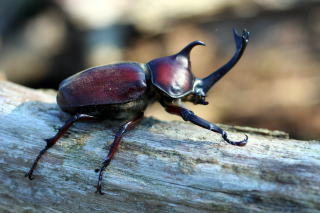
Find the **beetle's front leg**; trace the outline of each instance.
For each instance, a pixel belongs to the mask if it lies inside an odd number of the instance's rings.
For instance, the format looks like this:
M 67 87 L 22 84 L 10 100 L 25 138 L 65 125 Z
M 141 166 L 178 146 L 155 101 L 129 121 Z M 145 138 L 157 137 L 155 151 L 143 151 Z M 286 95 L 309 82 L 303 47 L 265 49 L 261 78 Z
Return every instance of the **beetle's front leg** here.
M 103 163 L 101 168 L 100 169 L 96 169 L 96 172 L 99 172 L 99 176 L 98 181 L 96 188 L 97 188 L 96 193 L 98 193 L 102 195 L 104 194 L 102 191 L 102 183 L 103 173 L 104 171 L 110 163 L 113 158 L 115 153 L 117 150 L 123 136 L 128 130 L 132 129 L 141 121 L 143 117 L 143 113 L 142 113 L 134 119 L 130 121 L 127 122 L 120 127 L 116 134 L 113 142 L 111 145 L 111 147 L 107 156 Z
M 247 134 L 246 137 L 244 140 L 240 141 L 232 141 L 229 139 L 228 138 L 227 133 L 222 129 L 214 124 L 207 121 L 201 118 L 196 115 L 191 111 L 185 108 L 179 106 L 173 105 L 165 105 L 166 111 L 172 114 L 175 114 L 181 116 L 185 121 L 189 121 L 197 125 L 207 129 L 221 134 L 223 139 L 230 144 L 238 146 L 242 146 L 246 145 L 248 138 Z

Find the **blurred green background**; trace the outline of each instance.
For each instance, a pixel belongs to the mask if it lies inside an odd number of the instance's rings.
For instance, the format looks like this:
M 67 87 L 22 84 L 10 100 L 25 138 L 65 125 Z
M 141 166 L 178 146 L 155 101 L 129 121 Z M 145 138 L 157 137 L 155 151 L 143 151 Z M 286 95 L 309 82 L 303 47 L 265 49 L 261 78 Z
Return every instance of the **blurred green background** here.
M 282 130 L 288 132 L 291 137 L 299 139 L 320 139 L 320 133 L 320 13 L 320 2 L 308 0 L 250 0 L 200 0 L 135 0 L 51 0 L 0 0 L 0 77 L 34 88 L 57 88 L 61 80 L 85 68 L 120 61 L 130 61 L 147 62 L 151 59 L 175 53 L 191 41 L 200 40 L 206 43 L 208 47 L 197 47 L 192 51 L 191 58 L 193 73 L 198 77 L 205 77 L 227 61 L 234 52 L 232 29 L 236 27 L 240 31 L 245 28 L 251 32 L 250 42 L 244 55 L 236 67 L 209 92 L 208 100 L 211 105 L 201 106 L 188 105 L 196 114 L 213 122 Z M 180 118 L 166 113 L 159 104 L 155 104 L 147 110 L 146 115 L 165 120 L 179 120 Z

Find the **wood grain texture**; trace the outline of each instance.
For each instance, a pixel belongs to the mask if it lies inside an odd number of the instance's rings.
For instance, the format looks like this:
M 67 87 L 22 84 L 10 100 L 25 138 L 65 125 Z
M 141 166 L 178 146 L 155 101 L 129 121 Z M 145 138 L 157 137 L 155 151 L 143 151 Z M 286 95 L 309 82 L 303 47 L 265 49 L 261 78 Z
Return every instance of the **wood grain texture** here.
M 249 133 L 249 141 L 246 147 L 237 147 L 224 143 L 220 136 L 185 122 L 165 122 L 146 117 L 139 126 L 125 136 L 118 152 L 105 174 L 103 183 L 105 195 L 101 196 L 94 193 L 98 175 L 93 171 L 100 166 L 113 139 L 113 135 L 119 124 L 115 122 L 85 123 L 78 123 L 44 156 L 34 174 L 35 179 L 31 181 L 24 177 L 36 156 L 45 144 L 43 139 L 52 137 L 68 116 L 61 113 L 55 103 L 55 93 L 51 91 L 39 91 L 26 88 L 4 81 L 0 82 L 0 212 L 320 212 L 320 141 L 299 141 L 286 138 L 284 133 L 250 128 L 228 127 L 231 139 L 241 139 L 244 131 Z

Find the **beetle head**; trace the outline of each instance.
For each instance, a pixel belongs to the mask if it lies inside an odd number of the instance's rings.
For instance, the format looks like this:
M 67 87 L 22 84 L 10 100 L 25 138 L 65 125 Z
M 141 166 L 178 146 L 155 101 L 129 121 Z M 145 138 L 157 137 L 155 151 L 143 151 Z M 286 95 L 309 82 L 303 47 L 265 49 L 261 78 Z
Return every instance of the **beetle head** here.
M 249 32 L 244 29 L 240 36 L 235 29 L 233 32 L 236 46 L 236 51 L 231 59 L 224 65 L 204 79 L 195 78 L 191 72 L 190 51 L 197 45 L 206 45 L 200 41 L 193 41 L 176 54 L 169 56 L 155 59 L 147 63 L 151 74 L 151 80 L 154 85 L 168 96 L 172 98 L 182 98 L 183 101 L 190 101 L 196 104 L 201 104 L 205 105 L 209 103 L 205 101 L 206 94 L 214 84 L 224 76 L 238 61 L 241 57 L 245 49 L 249 39 Z

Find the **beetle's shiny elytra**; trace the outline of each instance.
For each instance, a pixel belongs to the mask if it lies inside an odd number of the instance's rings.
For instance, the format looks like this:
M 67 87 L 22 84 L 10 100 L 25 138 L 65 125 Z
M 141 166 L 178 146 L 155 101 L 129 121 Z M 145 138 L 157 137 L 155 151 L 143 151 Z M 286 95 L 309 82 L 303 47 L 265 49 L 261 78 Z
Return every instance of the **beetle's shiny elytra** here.
M 103 66 L 95 67 L 88 69 L 68 78 L 61 82 L 57 97 L 57 102 L 62 110 L 71 113 L 85 113 L 97 115 L 101 112 L 98 109 L 95 113 L 90 109 L 94 106 L 103 105 L 108 107 L 108 105 L 121 104 L 139 100 L 147 91 L 147 81 L 146 74 L 147 70 L 145 65 L 131 62 L 133 63 L 121 63 Z
M 109 119 L 123 119 L 125 121 L 116 134 L 108 154 L 100 169 L 98 169 L 99 175 L 97 186 L 97 192 L 102 194 L 102 180 L 103 172 L 110 163 L 120 143 L 121 139 L 126 131 L 135 127 L 143 117 L 143 113 L 148 105 L 155 101 L 159 101 L 167 112 L 180 116 L 186 121 L 190 121 L 194 124 L 220 134 L 225 141 L 232 145 L 243 146 L 247 143 L 248 137 L 241 141 L 232 141 L 227 137 L 227 133 L 216 125 L 205 120 L 197 116 L 191 111 L 185 108 L 181 103 L 187 101 L 197 104 L 207 105 L 209 103 L 205 101 L 206 94 L 214 84 L 224 76 L 238 61 L 241 57 L 246 47 L 249 37 L 249 33 L 245 29 L 240 36 L 234 29 L 234 37 L 236 45 L 236 50 L 232 58 L 224 65 L 204 79 L 197 78 L 191 73 L 190 53 L 193 47 L 206 44 L 200 41 L 194 41 L 189 44 L 179 52 L 173 55 L 152 60 L 145 64 L 133 62 L 127 62 L 95 67 L 85 70 L 70 77 L 61 82 L 57 97 L 57 102 L 60 108 L 72 116 L 59 130 L 54 137 L 45 140 L 47 143 L 46 147 L 40 152 L 29 171 L 26 175 L 29 179 L 33 179 L 33 173 L 41 156 L 58 141 L 61 136 L 77 121 L 83 121 Z

